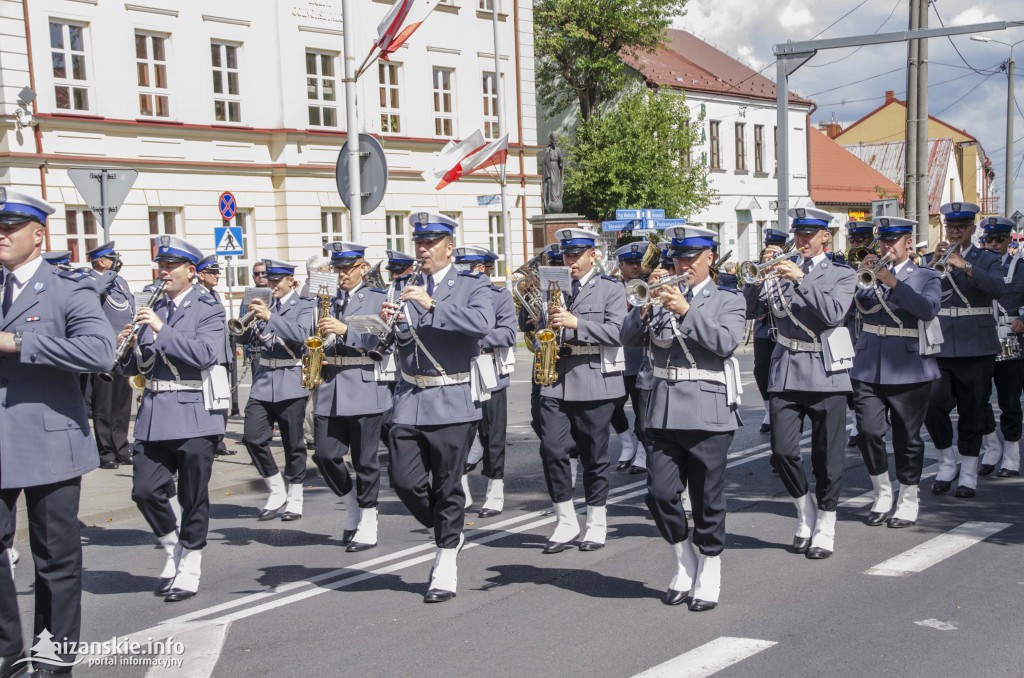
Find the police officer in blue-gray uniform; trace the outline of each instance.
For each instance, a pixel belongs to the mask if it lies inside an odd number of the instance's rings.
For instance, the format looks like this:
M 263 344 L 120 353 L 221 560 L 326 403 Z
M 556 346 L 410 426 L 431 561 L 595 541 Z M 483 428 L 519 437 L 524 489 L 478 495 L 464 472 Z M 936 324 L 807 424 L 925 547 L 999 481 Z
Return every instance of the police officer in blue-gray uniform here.
M 327 243 L 324 248 L 331 258 L 331 266 L 338 276 L 338 291 L 332 303 L 330 316 L 319 319 L 318 329 L 325 335 L 323 381 L 317 392 L 314 429 L 315 445 L 313 458 L 328 487 L 343 500 L 347 512 L 342 541 L 348 552 L 360 552 L 377 546 L 380 475 L 378 448 L 384 414 L 392 408 L 392 391 L 368 353 L 376 346 L 379 336 L 350 327 L 345 321 L 355 316 L 377 316 L 386 297 L 386 290 L 367 286 L 362 277 L 370 268 L 365 258 L 366 247 L 357 243 L 337 241 Z M 354 484 L 344 460 L 345 454 L 350 454 L 356 477 Z
M 225 419 L 223 409 L 210 409 L 204 394 L 204 374 L 218 363 L 224 346 L 225 318 L 224 309 L 203 286 L 191 284 L 202 253 L 191 243 L 166 235 L 154 237 L 159 281 L 164 283 L 163 295 L 150 306 L 137 310 L 134 323 L 141 327 L 133 350 L 127 352 L 118 368 L 125 374 L 143 374 L 147 380 L 135 421 L 134 483 L 132 497 L 166 551 L 166 559 L 155 593 L 169 603 L 194 597 L 200 581 L 202 550 L 206 544 L 209 518 L 208 488 L 216 445 L 225 432 Z M 181 506 L 180 527 L 169 501 L 175 472 L 177 476 L 177 500 Z M 127 327 L 118 336 L 119 343 L 130 335 Z
M 992 306 L 1006 291 L 998 255 L 972 245 L 976 216 L 981 209 L 974 203 L 944 203 L 939 210 L 944 217 L 947 243 L 938 243 L 931 267 L 941 264 L 946 271 L 942 278 L 942 307 L 938 313 L 944 340 L 937 355 L 940 377 L 933 384 L 925 425 L 940 455 L 940 465 L 931 489 L 933 494 L 946 494 L 959 474 L 956 497 L 969 498 L 976 495 L 979 458 L 984 430 L 984 403 L 988 396 L 996 355 L 1001 351 Z M 955 406 L 958 412 L 957 445 L 961 463 L 958 470 L 957 455 L 953 449 L 953 431 L 950 414 Z
M 540 415 L 541 427 L 541 452 L 547 485 L 557 518 L 555 530 L 542 551 L 549 554 L 567 550 L 580 532 L 572 499 L 573 489 L 569 452 L 577 448 L 582 467 L 587 508 L 586 532 L 579 549 L 590 552 L 604 547 L 607 530 L 607 500 L 611 467 L 608 450 L 609 424 L 616 400 L 625 394 L 622 374 L 624 362 L 619 334 L 627 306 L 623 287 L 617 279 L 599 274 L 595 267 L 597 233 L 584 229 L 559 229 L 554 235 L 559 239 L 572 282 L 569 290 L 562 290 L 562 305 L 557 309 L 545 308 L 544 326 L 556 331 L 561 354 L 556 363 L 557 380 L 541 389 Z M 525 310 L 520 315 L 520 326 L 527 329 Z
M 979 475 L 990 475 L 1003 460 L 996 477 L 1004 478 L 1019 476 L 1020 444 L 1022 429 L 1021 393 L 1024 388 L 1024 357 L 1021 352 L 1021 335 L 1024 331 L 1024 320 L 1020 317 L 1024 309 L 1024 268 L 1019 257 L 1008 253 L 1015 225 L 1012 220 L 1001 217 L 986 217 L 983 222 L 985 247 L 998 256 L 1006 290 L 997 303 L 998 327 L 1001 349 L 1000 357 L 996 362 L 994 377 L 1000 411 L 1000 429 L 1003 439 L 1001 444 L 995 429 L 995 420 L 989 395 L 985 397 L 985 433 L 982 446 L 983 454 L 979 468 Z
M 532 381 L 531 390 L 531 427 L 539 439 L 540 436 L 540 385 Z M 563 254 L 559 243 L 550 243 L 543 248 L 542 253 L 545 265 L 554 266 L 564 266 Z M 576 475 L 574 469 L 573 479 Z
M 455 596 L 457 585 L 457 554 L 463 543 L 465 497 L 460 483 L 473 436 L 481 417 L 479 383 L 473 394 L 472 359 L 480 354 L 481 340 L 489 333 L 495 322 L 490 285 L 480 273 L 458 272 L 452 265 L 456 221 L 442 215 L 416 211 L 409 218 L 417 257 L 423 264 L 419 274 L 400 283 L 398 303 L 386 303 L 381 318 L 390 323 L 394 312 L 399 312 L 394 334 L 399 374 L 393 409 L 393 424 L 390 434 L 390 470 L 392 485 L 401 500 L 419 522 L 434 531 L 436 548 L 430 584 L 423 602 L 445 602 Z
M 201 259 L 196 268 L 196 279 L 199 285 L 207 289 L 214 299 L 223 305 L 223 301 L 219 292 L 215 289 L 220 279 L 221 271 L 217 255 L 213 254 Z M 223 355 L 218 359 L 218 364 L 223 365 L 232 384 L 237 383 L 237 364 L 234 358 L 235 352 L 233 338 L 230 334 L 226 332 Z M 236 450 L 227 448 L 222 437 L 217 446 L 216 455 L 219 456 L 236 454 Z M 237 389 L 232 389 L 231 397 L 232 401 L 231 408 L 233 413 L 237 413 Z M 227 409 L 223 413 L 227 418 Z
M 131 453 L 128 443 L 128 432 L 131 413 L 132 389 L 128 379 L 118 374 L 94 375 L 89 375 L 90 405 L 97 445 L 100 455 L 102 469 L 118 469 L 120 464 L 131 464 Z M 119 333 L 124 326 L 130 323 L 135 313 L 134 297 L 127 283 L 119 274 L 122 262 L 112 240 L 87 252 L 86 256 L 92 267 L 100 295 L 100 303 L 114 333 Z
M 687 603 L 691 612 L 716 608 L 720 591 L 721 554 L 725 546 L 725 475 L 727 451 L 740 422 L 738 408 L 738 363 L 729 359 L 742 340 L 747 304 L 738 293 L 717 287 L 710 274 L 715 257 L 715 232 L 703 228 L 680 226 L 665 229 L 665 237 L 671 244 L 676 271 L 688 277 L 683 283 L 657 288 L 650 293 L 661 305 L 633 308 L 623 323 L 621 337 L 624 345 L 648 348 L 654 383 L 646 413 L 650 444 L 647 504 L 664 539 L 671 545 L 677 567 L 663 600 L 668 605 Z M 690 533 L 680 496 L 685 490 L 689 490 L 695 529 Z
M 768 404 L 769 368 L 771 357 L 775 347 L 775 341 L 771 316 L 766 301 L 755 295 L 748 295 L 748 320 L 754 320 L 753 337 L 753 376 L 765 406 L 765 414 L 758 430 L 762 433 L 771 432 L 771 422 Z M 764 231 L 764 246 L 759 257 L 760 262 L 770 261 L 782 253 L 788 238 L 787 234 L 780 230 L 769 228 Z
M 879 251 L 878 247 L 874 222 L 866 221 L 852 220 L 846 223 L 848 249 L 847 254 L 853 257 L 849 260 L 845 256 L 837 263 L 846 263 L 855 269 L 867 254 Z M 857 308 L 852 304 L 846 320 L 846 324 L 850 331 L 853 342 L 856 344 L 859 332 Z M 854 447 L 859 444 L 858 425 L 856 418 L 854 418 L 847 443 L 848 447 Z M 854 409 L 853 393 L 847 399 L 848 408 L 852 413 Z
M 95 443 L 90 433 L 87 410 L 79 385 L 78 373 L 109 371 L 113 364 L 113 333 L 101 310 L 93 280 L 86 271 L 59 271 L 40 257 L 47 219 L 55 209 L 40 199 L 0 188 L 0 289 L 0 451 L 0 676 L 18 676 L 26 669 L 20 614 L 11 564 L 17 502 L 24 493 L 29 522 L 30 545 L 36 568 L 33 635 L 51 633 L 54 637 L 74 643 L 79 640 L 81 616 L 82 556 L 79 519 L 80 477 L 98 466 Z M 36 670 L 61 670 L 38 660 Z M 60 655 L 62 662 L 74 662 L 74 655 Z
M 384 267 L 389 273 L 389 284 L 385 289 L 387 297 L 386 301 L 393 301 L 397 299 L 394 282 L 410 274 L 415 266 L 415 256 L 395 250 L 386 250 L 387 262 Z M 387 447 L 390 440 L 390 430 L 393 420 L 392 412 L 390 408 L 384 415 L 381 428 L 381 443 Z M 396 381 L 386 383 L 393 396 L 395 389 Z
M 507 418 L 507 394 L 510 383 L 510 370 L 514 365 L 517 321 L 514 301 L 508 289 L 490 284 L 495 320 L 495 324 L 481 342 L 481 355 L 487 356 L 493 367 L 496 383 L 487 400 L 483 402 L 478 438 L 474 437 L 473 448 L 480 447 L 480 456 L 474 460 L 472 449 L 463 478 L 463 489 L 467 497 L 467 508 L 471 503 L 468 487 L 468 475 L 479 459 L 483 461 L 483 475 L 488 478 L 485 501 L 477 515 L 482 519 L 502 514 L 504 503 L 504 482 Z M 498 258 L 493 252 L 481 247 L 461 247 L 454 250 L 454 263 L 465 270 L 486 274 L 487 265 Z
M 54 251 L 41 254 L 43 259 L 52 266 L 66 270 L 72 270 L 71 261 L 72 252 L 66 250 L 64 251 Z
M 626 394 L 631 403 L 634 414 L 634 423 L 633 427 L 617 433 L 621 444 L 620 455 L 616 469 L 620 471 L 628 471 L 632 474 L 641 474 L 647 471 L 647 451 L 644 441 L 644 419 L 639 401 L 640 394 L 637 385 L 637 378 L 644 360 L 644 351 L 642 347 L 627 346 L 623 348 L 625 356 L 625 367 L 623 378 Z M 646 242 L 640 241 L 627 244 L 617 249 L 615 253 L 618 263 L 620 276 L 625 284 L 642 277 L 642 262 L 649 246 Z
M 259 521 L 272 520 L 283 508 L 282 521 L 292 521 L 301 518 L 303 510 L 303 485 L 306 474 L 307 454 L 303 427 L 306 401 L 310 393 L 302 386 L 301 363 L 305 339 L 312 335 L 316 300 L 300 297 L 295 287 L 294 273 L 296 265 L 266 258 L 265 263 L 272 300 L 270 307 L 262 299 L 255 299 L 247 309 L 256 313 L 256 322 L 239 338 L 239 342 L 258 347 L 259 354 L 244 415 L 243 442 L 270 493 L 258 516 Z M 270 442 L 275 424 L 279 428 L 284 449 L 285 471 L 281 472 L 270 448 Z
M 915 221 L 893 217 L 875 218 L 881 252 L 863 257 L 858 272 L 859 281 L 855 301 L 861 327 L 851 373 L 854 407 L 859 430 L 858 445 L 871 479 L 875 497 L 866 523 L 873 526 L 885 523 L 894 528 L 910 527 L 916 523 L 919 510 L 919 485 L 924 459 L 924 443 L 920 434 L 931 390 L 931 382 L 940 377 L 936 360 L 927 350 L 927 336 L 923 342 L 920 334 L 925 324 L 935 319 L 940 306 L 941 286 L 938 274 L 931 269 L 918 266 L 912 261 Z M 901 485 L 895 512 L 889 515 L 894 503 L 884 436 L 890 427 L 887 412 L 891 422 L 896 477 Z
M 828 228 L 831 214 L 812 208 L 788 209 L 799 262 L 787 258 L 769 269 L 768 280 L 743 288 L 746 296 L 760 294 L 766 299 L 777 330 L 777 343 L 772 357 L 769 378 L 769 403 L 772 425 L 771 438 L 773 463 L 798 509 L 798 522 L 792 549 L 811 559 L 829 558 L 834 549 L 836 510 L 840 496 L 845 447 L 846 395 L 852 390 L 848 370 L 852 360 L 852 348 L 844 322 L 855 293 L 856 275 L 849 267 L 829 261 L 824 252 L 831 234 Z M 799 453 L 803 417 L 809 417 L 812 429 L 811 460 L 816 481 L 814 497 L 810 493 Z

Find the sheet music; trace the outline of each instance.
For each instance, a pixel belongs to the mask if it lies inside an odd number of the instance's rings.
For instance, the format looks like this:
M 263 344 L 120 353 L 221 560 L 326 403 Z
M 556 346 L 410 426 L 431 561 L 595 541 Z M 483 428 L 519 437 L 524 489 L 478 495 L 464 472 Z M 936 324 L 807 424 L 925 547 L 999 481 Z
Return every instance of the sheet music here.
M 541 285 L 541 291 L 544 292 L 548 289 L 549 283 L 553 281 L 558 283 L 562 291 L 566 291 L 571 289 L 571 274 L 568 267 L 560 266 L 539 266 L 539 277 Z
M 240 307 L 244 313 L 247 309 L 249 304 L 257 299 L 261 299 L 269 307 L 272 302 L 272 291 L 267 287 L 246 287 Z
M 310 274 L 309 279 L 309 292 L 310 296 L 317 296 L 324 294 L 332 298 L 336 296 L 338 288 L 338 275 L 332 272 L 322 272 L 318 271 Z
M 361 334 L 365 334 L 380 335 L 387 331 L 387 327 L 380 317 L 375 315 L 359 315 L 346 318 L 344 322 L 348 327 L 350 331 L 354 330 Z

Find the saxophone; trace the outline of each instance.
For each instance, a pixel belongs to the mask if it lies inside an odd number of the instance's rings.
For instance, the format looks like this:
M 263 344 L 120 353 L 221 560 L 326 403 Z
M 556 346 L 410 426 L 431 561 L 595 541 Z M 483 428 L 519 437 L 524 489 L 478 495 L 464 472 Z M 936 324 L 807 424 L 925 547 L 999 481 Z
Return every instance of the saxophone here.
M 560 348 L 558 334 L 548 326 L 537 331 L 535 335 L 539 345 L 535 353 L 533 377 L 536 384 L 543 386 L 549 386 L 558 380 L 557 365 Z M 548 287 L 548 313 L 561 307 L 561 290 L 559 284 L 555 281 L 550 281 Z
M 317 329 L 314 334 L 308 337 L 304 342 L 306 350 L 301 360 L 301 384 L 304 389 L 311 391 L 320 386 L 323 380 L 322 373 L 322 368 L 324 357 L 324 344 L 325 334 Z M 331 298 L 325 292 L 325 288 L 321 287 L 317 294 L 318 304 L 314 325 L 317 325 L 322 318 L 327 317 L 330 313 Z

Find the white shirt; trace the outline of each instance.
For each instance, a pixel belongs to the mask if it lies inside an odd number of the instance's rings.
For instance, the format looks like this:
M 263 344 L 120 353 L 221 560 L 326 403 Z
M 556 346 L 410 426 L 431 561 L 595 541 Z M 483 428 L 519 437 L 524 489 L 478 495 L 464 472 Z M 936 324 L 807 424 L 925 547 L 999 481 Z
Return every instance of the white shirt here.
M 696 285 L 690 288 L 692 293 L 692 297 L 696 297 L 698 293 L 712 281 L 712 278 L 709 276 Z
M 272 311 L 278 307 L 283 308 L 291 297 L 295 294 L 294 288 L 287 294 L 283 297 L 279 299 L 277 304 L 271 304 Z
M 909 257 L 906 260 L 899 264 L 894 267 L 894 273 L 897 274 L 907 265 L 912 262 Z
M 433 280 L 433 284 L 435 289 L 441 284 L 451 268 L 452 268 L 452 264 L 450 262 L 444 269 L 431 275 Z
M 12 271 L 4 267 L 4 284 L 9 285 L 13 284 L 12 303 L 17 300 L 27 283 L 36 273 L 44 261 L 40 255 L 34 259 L 22 265 L 16 270 Z

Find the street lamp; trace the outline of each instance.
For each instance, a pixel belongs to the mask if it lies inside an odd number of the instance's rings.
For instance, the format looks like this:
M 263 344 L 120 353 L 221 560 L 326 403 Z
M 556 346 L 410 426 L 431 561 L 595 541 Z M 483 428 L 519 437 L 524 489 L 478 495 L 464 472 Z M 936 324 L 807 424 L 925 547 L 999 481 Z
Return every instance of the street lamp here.
M 1010 218 L 1013 207 L 1012 177 L 1013 155 L 1014 94 L 1014 70 L 1015 62 L 1013 56 L 1013 50 L 1016 45 L 1021 44 L 1024 40 L 1013 43 L 1009 43 L 993 39 L 986 36 L 974 35 L 969 38 L 973 41 L 988 43 L 993 42 L 1009 47 L 1010 51 L 1009 57 L 1006 63 L 1007 81 L 1007 106 L 1005 180 L 1004 217 Z

